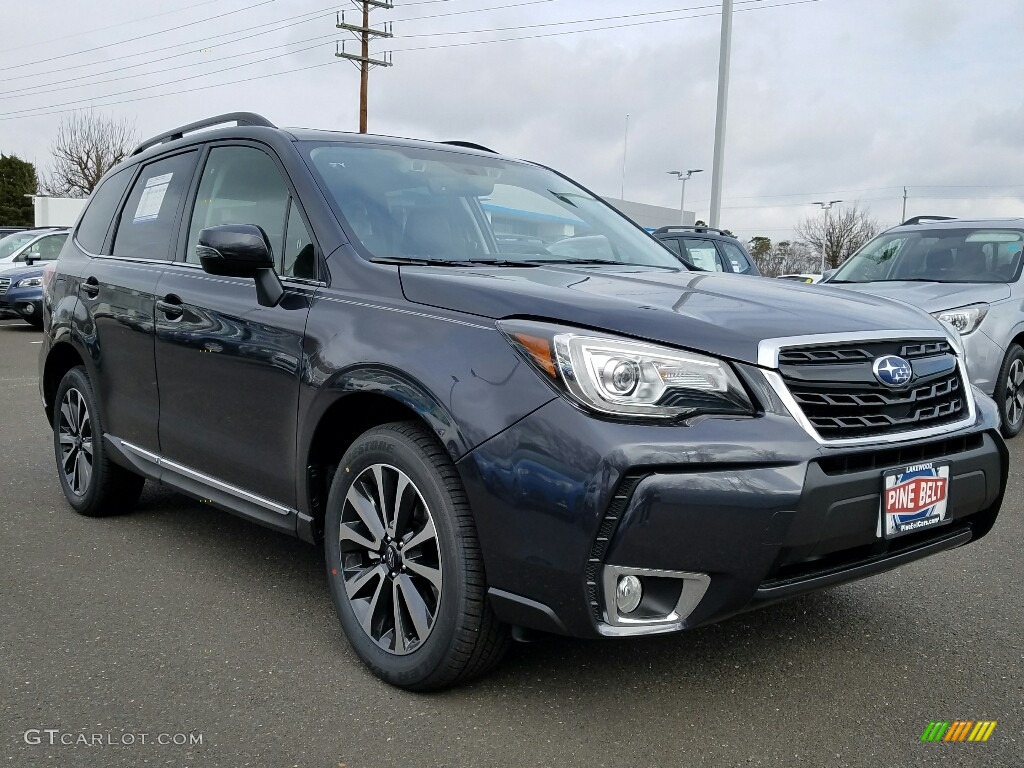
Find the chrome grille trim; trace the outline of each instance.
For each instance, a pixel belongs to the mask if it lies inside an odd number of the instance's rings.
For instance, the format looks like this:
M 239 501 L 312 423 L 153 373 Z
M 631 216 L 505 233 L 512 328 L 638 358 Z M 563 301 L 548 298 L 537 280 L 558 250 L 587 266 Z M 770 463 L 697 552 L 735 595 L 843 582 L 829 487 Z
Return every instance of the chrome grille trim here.
M 770 339 L 760 342 L 758 349 L 758 362 L 760 367 L 767 369 L 762 371 L 767 381 L 794 418 L 807 433 L 820 444 L 834 447 L 874 445 L 916 440 L 955 432 L 976 421 L 976 406 L 962 354 L 962 346 L 959 340 L 939 330 L 922 330 L 881 331 L 855 334 L 826 334 Z M 963 389 L 967 415 L 964 419 L 931 427 L 852 438 L 828 438 L 821 435 L 799 405 L 779 371 L 780 354 L 783 349 L 821 345 L 855 345 L 859 343 L 887 341 L 896 342 L 920 342 L 931 340 L 948 342 L 956 359 L 955 373 Z
M 0 295 L 3 295 L 7 293 L 10 287 L 11 283 L 11 278 L 5 277 L 0 277 Z

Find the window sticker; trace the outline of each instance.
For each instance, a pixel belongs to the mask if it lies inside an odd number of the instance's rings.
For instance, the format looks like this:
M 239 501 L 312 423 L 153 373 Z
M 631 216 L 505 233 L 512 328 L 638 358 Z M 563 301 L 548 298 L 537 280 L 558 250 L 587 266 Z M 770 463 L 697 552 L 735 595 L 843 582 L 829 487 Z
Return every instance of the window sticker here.
M 153 177 L 147 180 L 141 196 L 133 220 L 133 224 L 157 219 L 169 184 L 174 173 L 167 173 L 162 175 Z

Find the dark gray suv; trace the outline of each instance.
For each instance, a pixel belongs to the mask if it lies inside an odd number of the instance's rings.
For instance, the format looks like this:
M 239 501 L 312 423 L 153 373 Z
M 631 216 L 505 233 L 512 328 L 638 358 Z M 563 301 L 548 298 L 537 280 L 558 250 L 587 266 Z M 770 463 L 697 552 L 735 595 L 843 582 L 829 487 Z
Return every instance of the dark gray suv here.
M 175 129 L 146 142 L 102 180 L 56 263 L 46 266 L 40 385 L 61 485 L 70 507 L 88 516 L 130 509 L 148 479 L 324 548 L 327 578 L 343 631 L 362 661 L 385 681 L 415 690 L 437 689 L 479 676 L 499 660 L 511 639 L 539 631 L 580 637 L 625 638 L 684 630 L 779 600 L 884 571 L 980 539 L 992 528 L 1000 507 L 1008 464 L 994 404 L 971 387 L 956 334 L 916 308 L 850 292 L 689 270 L 657 241 L 591 193 L 553 170 L 474 147 L 273 126 L 258 116 L 242 112 Z M 530 239 L 507 236 L 522 223 L 537 225 Z

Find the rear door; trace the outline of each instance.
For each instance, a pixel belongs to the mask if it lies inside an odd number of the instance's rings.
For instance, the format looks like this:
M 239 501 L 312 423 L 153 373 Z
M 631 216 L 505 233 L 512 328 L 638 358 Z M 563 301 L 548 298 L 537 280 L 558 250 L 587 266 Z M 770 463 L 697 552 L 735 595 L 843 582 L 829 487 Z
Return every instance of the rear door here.
M 86 339 L 99 373 L 92 381 L 105 419 L 104 431 L 150 451 L 158 450 L 158 421 L 159 405 L 154 358 L 154 294 L 160 275 L 170 259 L 184 200 L 196 166 L 198 152 L 193 150 L 154 160 L 139 169 L 113 228 L 112 240 L 105 243 L 98 254 L 89 253 L 78 286 L 79 299 L 92 319 L 93 337 Z M 124 183 L 121 173 L 132 173 L 126 169 L 103 184 Z
M 170 265 L 160 278 L 156 331 L 156 366 L 161 398 L 159 434 L 163 456 L 230 487 L 227 492 L 257 494 L 267 509 L 295 505 L 295 444 L 300 372 L 306 316 L 318 284 L 318 255 L 306 220 L 278 158 L 257 144 L 217 144 L 208 150 L 188 214 L 182 220 L 175 264 Z M 254 224 L 266 231 L 286 293 L 277 307 L 259 306 L 253 279 L 209 275 L 202 270 L 194 249 L 201 229 L 222 224 Z M 285 518 L 275 518 L 273 511 L 268 522 L 278 525 Z

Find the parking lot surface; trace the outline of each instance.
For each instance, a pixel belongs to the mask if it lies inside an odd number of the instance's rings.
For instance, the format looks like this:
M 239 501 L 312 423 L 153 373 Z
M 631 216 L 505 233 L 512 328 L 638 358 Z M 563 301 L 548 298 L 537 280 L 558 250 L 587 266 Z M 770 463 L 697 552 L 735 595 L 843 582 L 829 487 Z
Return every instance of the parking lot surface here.
M 1024 766 L 1024 557 L 1023 437 L 1010 445 L 1013 464 L 1001 518 L 984 541 L 873 578 L 676 636 L 636 641 L 586 642 L 553 638 L 516 647 L 494 674 L 467 687 L 435 695 L 410 694 L 382 684 L 361 665 L 343 638 L 324 582 L 322 551 L 149 484 L 135 514 L 95 520 L 75 515 L 64 502 L 54 470 L 51 437 L 39 401 L 36 378 L 39 333 L 13 320 L 0 323 L 0 488 L 4 521 L 0 544 L 0 713 L 0 765 L 23 766 L 380 766 Z M 920 743 L 929 721 L 993 720 L 999 723 L 986 743 Z

